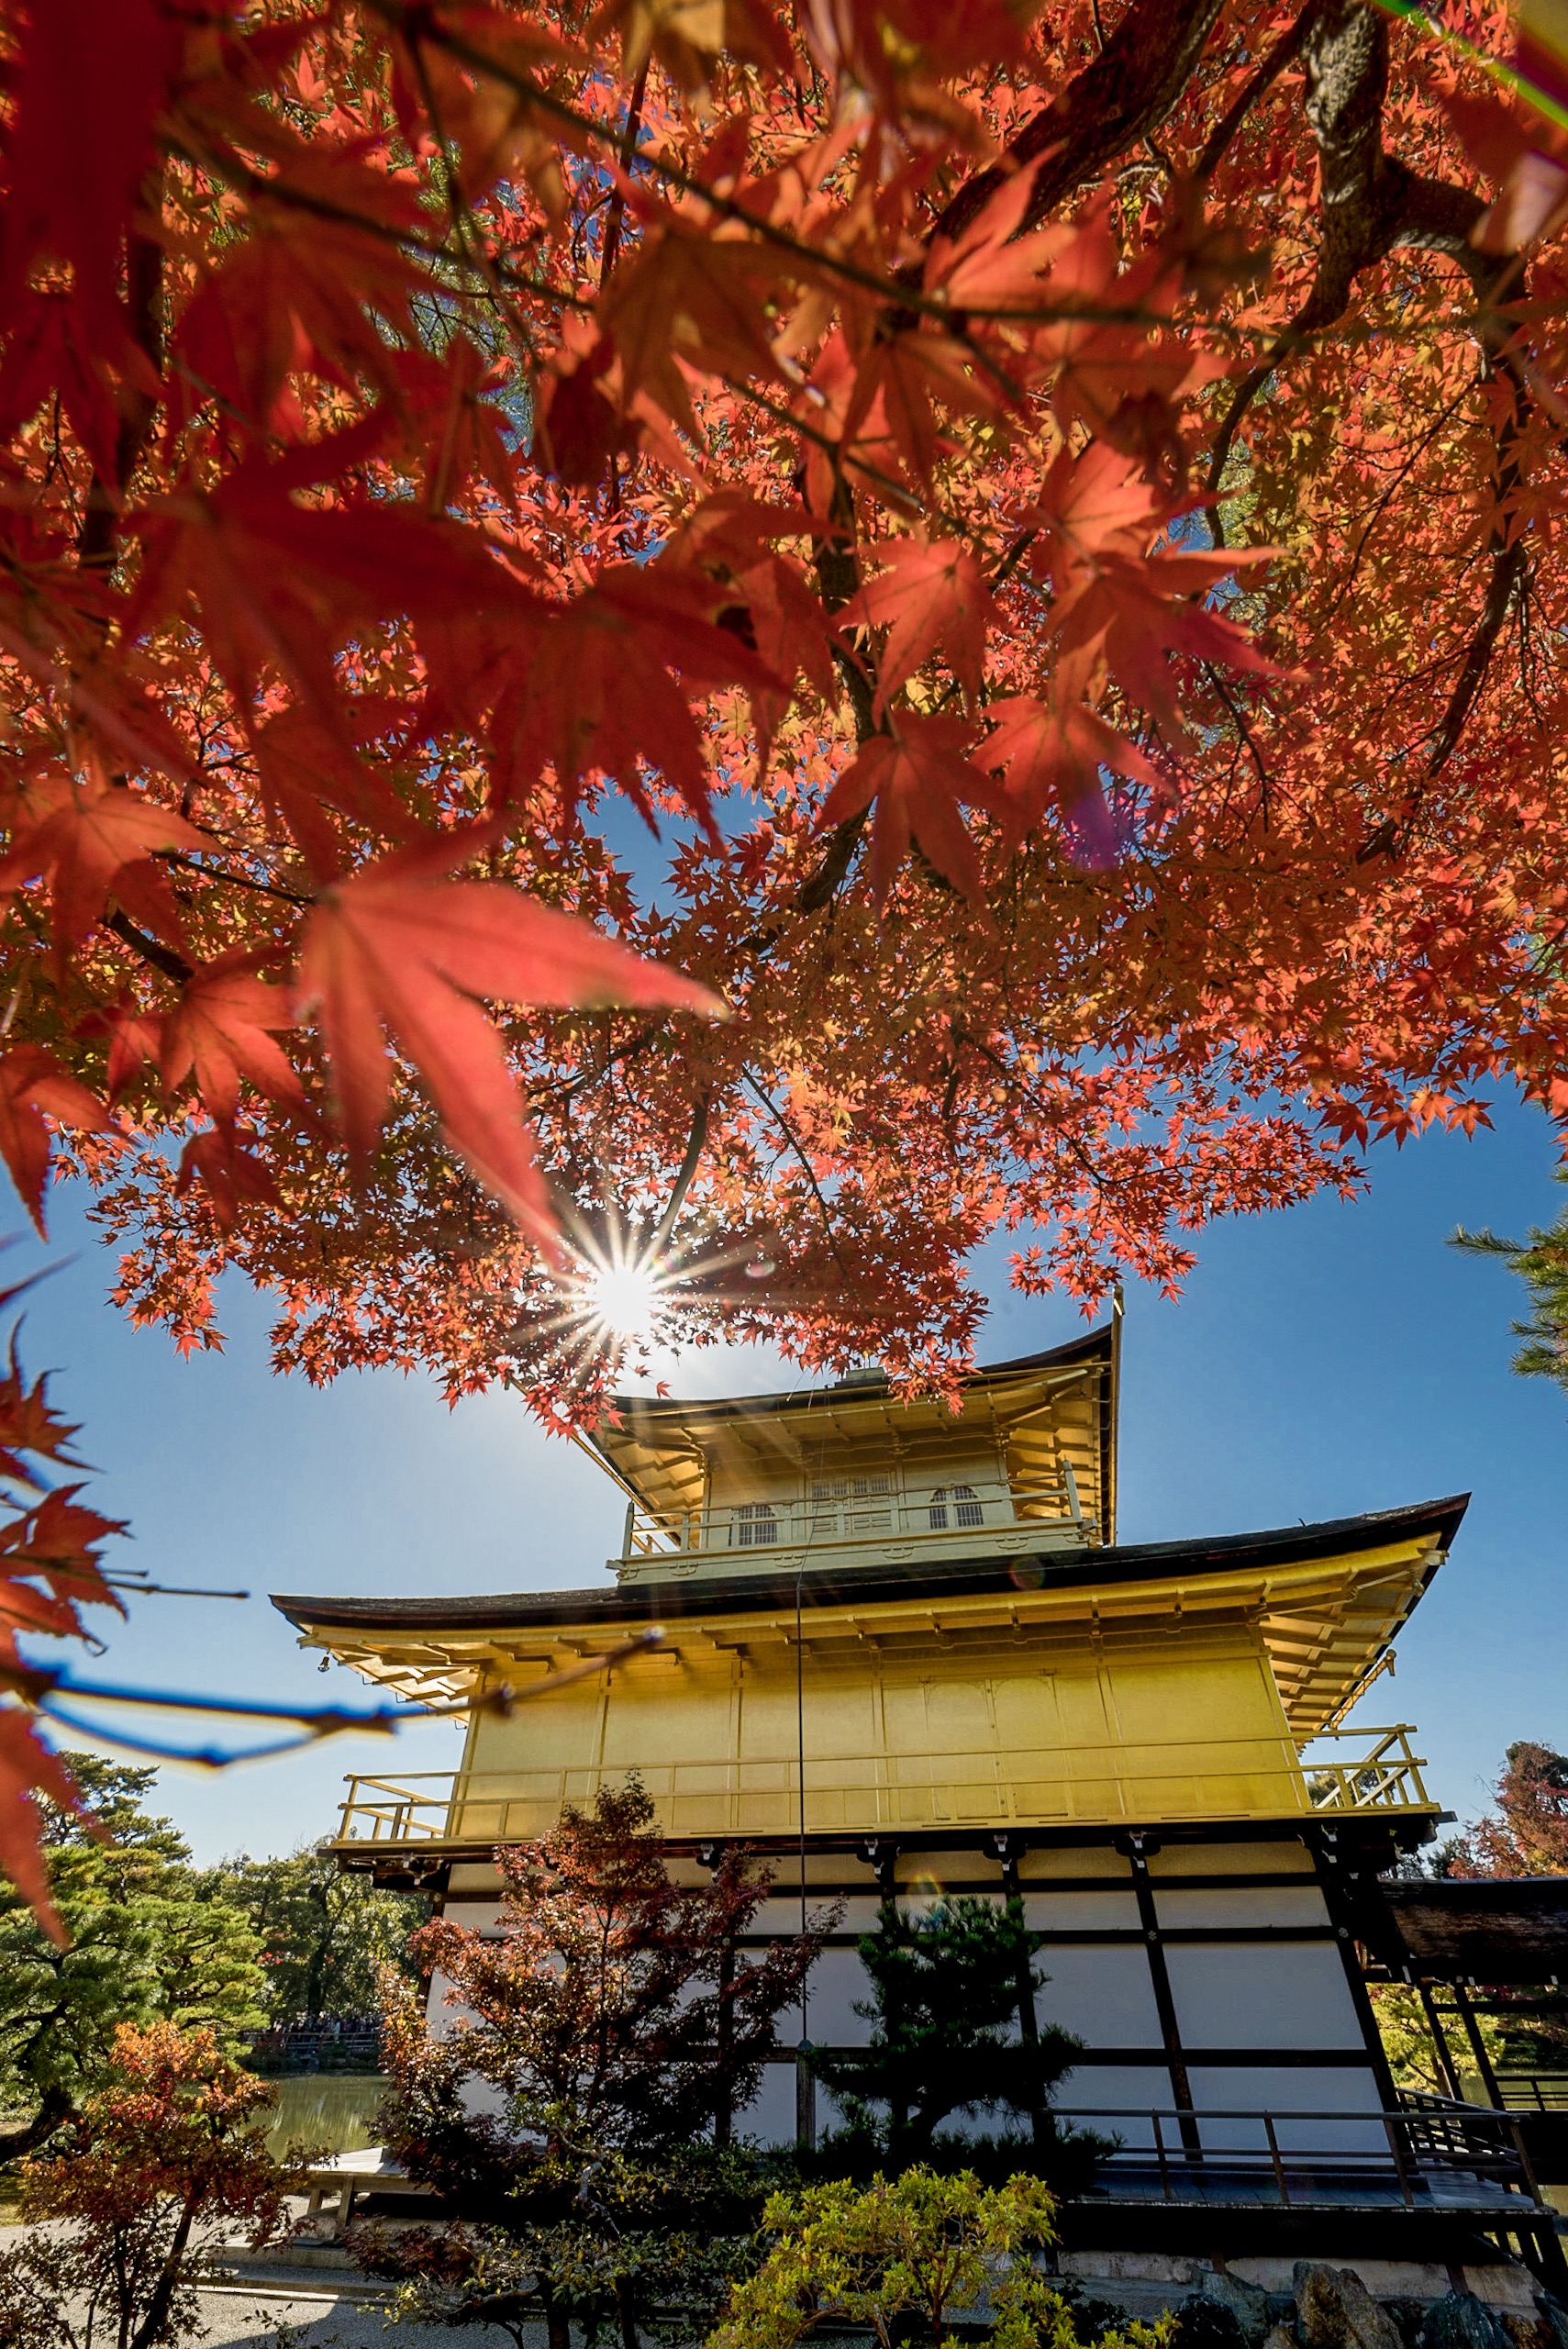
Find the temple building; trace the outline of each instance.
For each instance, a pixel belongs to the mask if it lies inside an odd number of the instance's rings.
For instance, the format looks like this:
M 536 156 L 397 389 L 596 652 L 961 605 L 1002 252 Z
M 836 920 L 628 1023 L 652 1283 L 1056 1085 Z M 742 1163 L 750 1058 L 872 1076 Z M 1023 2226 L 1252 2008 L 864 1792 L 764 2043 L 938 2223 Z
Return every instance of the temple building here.
M 1411 2210 L 1455 2161 L 1390 2080 L 1364 1984 L 1365 1917 L 1379 1877 L 1433 1837 L 1440 1818 L 1406 1727 L 1347 1727 L 1460 1528 L 1465 1497 L 1219 1539 L 1120 1544 L 1116 1524 L 1118 1324 L 965 1378 L 960 1406 L 895 1400 L 880 1373 L 856 1372 L 832 1386 L 717 1402 L 625 1398 L 591 1442 L 625 1502 L 618 1550 L 597 1587 L 399 1599 L 278 1598 L 305 1642 L 410 1698 L 462 1700 L 507 1686 L 520 1701 L 474 1713 L 454 1776 L 351 1780 L 335 1848 L 343 1865 L 433 1889 L 450 1916 L 483 1926 L 496 1914 L 495 1844 L 535 1837 L 605 1783 L 639 1772 L 683 1869 L 738 1839 L 768 1857 L 775 1880 L 760 1923 L 778 1935 L 797 1930 L 802 1900 L 843 1899 L 843 1921 L 814 1968 L 803 2032 L 817 2046 L 863 2042 L 857 1941 L 888 1891 L 916 1904 L 949 1892 L 1019 1893 L 1043 1943 L 1038 2018 L 1076 2032 L 1084 2047 L 1056 2101 L 1118 2140 L 1133 2201 L 1174 2206 L 1198 2163 L 1211 2200 L 1232 2159 L 1288 2204 L 1315 2163 L 1361 2164 Z M 1502 2118 L 1484 2162 L 1457 2101 L 1442 2107 L 1483 2201 L 1503 2199 L 1523 2243 L 1540 2211 Z M 740 2129 L 778 2143 L 820 2121 L 793 2047 L 784 2044 Z

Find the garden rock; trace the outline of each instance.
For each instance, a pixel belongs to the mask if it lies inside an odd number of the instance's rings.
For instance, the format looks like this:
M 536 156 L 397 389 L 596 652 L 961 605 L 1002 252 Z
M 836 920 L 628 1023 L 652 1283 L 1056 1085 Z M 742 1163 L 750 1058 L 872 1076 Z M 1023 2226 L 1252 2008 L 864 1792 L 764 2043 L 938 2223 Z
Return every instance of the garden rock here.
M 1548 2316 L 1540 2311 L 1531 2314 L 1511 2310 L 1495 2311 L 1496 2321 L 1514 2349 L 1560 2349 L 1558 2332 Z
M 1321 2263 L 1297 2262 L 1294 2272 L 1298 2336 L 1304 2349 L 1404 2349 L 1396 2325 L 1368 2292 L 1360 2277 L 1352 2269 L 1336 2268 Z M 1482 2344 L 1429 2343 L 1423 2349 L 1482 2349 Z M 1493 2342 L 1485 2349 L 1498 2349 Z
M 1183 2300 L 1177 2310 L 1173 2349 L 1250 2349 L 1250 2343 L 1233 2308 L 1208 2292 L 1207 2284 L 1215 2279 L 1206 2279 L 1204 2290 Z
M 1199 2289 L 1204 2299 L 1228 2310 L 1235 2318 L 1248 2349 L 1261 2349 L 1270 2330 L 1269 2295 L 1261 2288 L 1230 2275 L 1218 2273 L 1204 2278 Z
M 1451 2291 L 1429 2308 L 1419 2336 L 1418 2349 L 1513 2349 L 1509 2334 L 1475 2295 Z

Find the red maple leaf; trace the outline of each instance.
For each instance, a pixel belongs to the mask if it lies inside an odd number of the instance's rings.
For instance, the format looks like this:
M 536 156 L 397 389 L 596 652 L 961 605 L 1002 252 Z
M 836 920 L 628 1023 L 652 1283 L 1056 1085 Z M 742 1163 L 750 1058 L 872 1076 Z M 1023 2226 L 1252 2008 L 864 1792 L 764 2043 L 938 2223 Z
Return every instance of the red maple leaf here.
M 72 1610 L 81 1602 L 107 1605 L 124 1613 L 122 1602 L 105 1580 L 95 1545 L 110 1536 L 124 1534 L 128 1529 L 124 1520 L 110 1520 L 75 1499 L 82 1485 L 74 1483 L 49 1491 L 27 1517 L 6 1530 L 3 1545 L 8 1572 L 38 1576 L 47 1584 L 58 1602 L 72 1611 L 70 1621 L 55 1628 L 80 1631 L 82 1624 Z M 5 1604 L 9 1608 L 20 1585 L 10 1585 Z
M 70 1937 L 51 1898 L 46 1864 L 39 1842 L 34 1791 L 42 1791 L 63 1809 L 80 1816 L 83 1809 L 74 1783 L 56 1754 L 43 1745 L 27 1715 L 17 1708 L 0 1708 L 0 1865 L 30 1906 L 46 1933 L 58 1946 L 68 1946 Z
M 40 873 L 49 876 L 54 906 L 56 941 L 61 953 L 84 937 L 100 917 L 111 891 L 127 910 L 172 943 L 180 942 L 180 923 L 163 873 L 150 861 L 156 852 L 168 850 L 204 851 L 213 844 L 172 809 L 123 785 L 78 782 L 72 775 L 58 773 L 39 778 L 27 795 L 30 819 L 0 863 L 0 891 Z
M 274 1039 L 275 1032 L 291 1027 L 295 1020 L 285 990 L 260 976 L 256 955 L 236 950 L 193 974 L 184 985 L 179 1006 L 162 1019 L 159 1072 L 167 1093 L 189 1076 L 206 1108 L 219 1120 L 233 1120 L 241 1081 L 245 1078 L 272 1100 L 303 1109 L 306 1100 L 297 1074 Z
M 214 1216 L 222 1232 L 230 1233 L 238 1227 L 241 1200 L 274 1207 L 279 1203 L 278 1186 L 267 1163 L 248 1148 L 231 1121 L 204 1129 L 189 1138 L 182 1152 L 174 1186 L 175 1197 L 182 1197 L 198 1182 L 206 1192 Z
M 39 1236 L 45 1235 L 43 1199 L 50 1152 L 50 1118 L 81 1131 L 111 1134 L 117 1130 L 95 1097 L 40 1046 L 24 1042 L 0 1056 L 0 1152 Z
M 982 682 L 986 632 L 997 617 L 996 607 L 975 556 L 960 540 L 909 537 L 879 548 L 886 567 L 863 587 L 848 610 L 848 618 L 889 628 L 880 663 L 876 707 L 879 717 L 896 688 L 940 648 L 960 684 L 971 696 L 977 696 Z
M 973 841 L 960 811 L 962 802 L 995 809 L 1001 796 L 992 780 L 962 755 L 973 732 L 962 720 L 898 713 L 892 732 L 872 738 L 839 777 L 818 819 L 824 829 L 859 814 L 874 801 L 872 874 L 873 896 L 881 907 L 913 840 L 939 873 L 963 891 L 977 910 L 984 911 L 984 880 Z
M 353 1160 L 362 1169 L 374 1148 L 391 1079 L 383 1028 L 419 1071 L 451 1141 L 479 1178 L 527 1229 L 543 1235 L 553 1223 L 503 1042 L 477 998 L 551 1007 L 609 1003 L 678 1006 L 711 1014 L 723 1008 L 709 990 L 636 955 L 577 918 L 549 908 L 510 886 L 448 877 L 470 848 L 464 844 L 395 853 L 327 892 L 306 924 L 295 985 L 295 1006 L 301 1017 L 315 1012 L 328 1051 L 341 1123 Z
M 1054 800 L 1079 837 L 1087 864 L 1101 866 L 1114 864 L 1120 847 L 1101 780 L 1105 772 L 1119 773 L 1140 782 L 1163 797 L 1169 795 L 1169 783 L 1142 753 L 1074 695 L 1071 678 L 1049 703 L 1029 696 L 1012 696 L 992 703 L 988 714 L 996 724 L 973 755 L 985 768 L 1006 770 L 1006 821 L 1013 838 L 1021 838 L 1037 824 L 1046 806 Z
M 698 685 L 736 685 L 766 695 L 787 691 L 782 680 L 713 616 L 727 601 L 723 587 L 698 573 L 660 564 L 614 567 L 546 627 L 514 666 L 494 714 L 493 740 L 513 792 L 519 792 L 549 763 L 569 808 L 575 804 L 579 782 L 594 770 L 613 776 L 651 825 L 652 808 L 638 766 L 645 759 L 683 799 L 717 845 L 719 837 L 712 817 L 706 761 L 686 695 L 671 670 Z
M 0 295 L 9 310 L 39 263 L 67 263 L 72 273 L 72 300 L 89 354 L 124 365 L 132 350 L 120 297 L 123 249 L 145 170 L 152 159 L 154 128 L 180 60 L 185 29 L 177 12 L 154 0 L 48 0 L 25 14 L 14 73 L 16 117 L 6 145 L 7 197 Z
M 339 721 L 330 655 L 355 623 L 406 615 L 417 623 L 490 614 L 526 627 L 543 608 L 484 532 L 404 504 L 347 497 L 333 505 L 301 503 L 302 496 L 367 457 L 385 435 L 388 418 L 376 410 L 362 425 L 267 463 L 256 458 L 238 467 L 208 495 L 181 490 L 160 499 L 127 521 L 145 540 L 146 559 L 126 625 L 133 632 L 198 608 L 220 671 L 248 703 L 265 667 L 274 665 L 330 725 Z

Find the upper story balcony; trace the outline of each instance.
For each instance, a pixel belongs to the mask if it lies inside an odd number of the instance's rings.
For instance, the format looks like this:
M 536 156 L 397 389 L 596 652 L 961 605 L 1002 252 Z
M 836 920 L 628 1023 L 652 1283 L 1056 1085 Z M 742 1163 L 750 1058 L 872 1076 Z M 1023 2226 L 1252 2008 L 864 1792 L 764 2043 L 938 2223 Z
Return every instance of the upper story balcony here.
M 951 1393 L 901 1397 L 878 1370 L 854 1371 L 829 1386 L 721 1399 L 623 1395 L 583 1441 L 610 1472 L 628 1503 L 619 1551 L 607 1563 L 621 1585 L 795 1571 L 808 1561 L 813 1572 L 1106 1546 L 1115 1542 L 1116 1330 L 1111 1327 L 1048 1352 L 967 1375 Z
M 1196 1732 L 1185 1740 L 1005 1751 L 997 1747 L 925 1753 L 806 1754 L 804 1785 L 797 1757 L 782 1752 L 771 1758 L 705 1754 L 648 1758 L 638 1765 L 665 1831 L 676 1836 L 786 1837 L 802 1825 L 808 1834 L 894 1833 L 903 1831 L 1181 1821 L 1237 1816 L 1296 1819 L 1397 1813 L 1436 1816 L 1407 1726 L 1333 1732 L 1280 1746 L 1273 1759 L 1260 1757 L 1257 1739 Z M 621 1780 L 624 1769 L 539 1764 L 500 1770 L 350 1778 L 334 1849 L 346 1859 L 365 1855 L 365 1849 L 486 1854 L 498 1843 L 525 1842 L 550 1832 L 566 1803 L 590 1809 L 602 1785 Z
M 762 1497 L 658 1511 L 628 1501 L 620 1552 L 607 1563 L 623 1583 L 701 1575 L 731 1575 L 748 1568 L 788 1571 L 808 1562 L 814 1571 L 840 1564 L 907 1563 L 984 1553 L 1004 1556 L 1047 1549 L 1076 1549 L 1097 1538 L 1097 1519 L 1084 1508 L 1073 1466 L 1064 1459 L 1059 1474 L 1023 1480 L 982 1477 L 914 1484 L 888 1472 L 806 1479 L 804 1494 L 765 1493 Z

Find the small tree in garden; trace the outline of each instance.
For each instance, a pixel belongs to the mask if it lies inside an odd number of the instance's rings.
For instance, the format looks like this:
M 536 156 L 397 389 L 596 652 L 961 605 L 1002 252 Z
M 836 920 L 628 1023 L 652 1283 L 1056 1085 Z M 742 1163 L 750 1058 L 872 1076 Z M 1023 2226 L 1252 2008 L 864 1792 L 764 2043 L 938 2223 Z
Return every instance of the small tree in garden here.
M 503 2094 L 510 2128 L 548 2154 L 594 2159 L 611 2150 L 637 2153 L 706 2138 L 726 2143 L 732 2111 L 751 2099 L 775 2042 L 775 2018 L 795 2001 L 820 1944 L 817 1933 L 773 1943 L 762 1956 L 742 1960 L 736 1950 L 767 1894 L 770 1879 L 740 1847 L 727 1848 L 706 1887 L 673 1885 L 651 1801 L 634 1773 L 622 1788 L 602 1787 L 591 1815 L 569 1806 L 550 1836 L 498 1854 L 505 1889 L 498 1938 L 437 1919 L 414 1937 L 419 1960 L 440 1970 L 466 2017 L 453 2034 L 465 2069 Z
M 1496 1809 L 1446 1848 L 1446 1872 L 1452 1876 L 1529 1877 L 1568 1875 L 1568 1756 L 1537 1742 L 1518 1741 L 1506 1750 L 1506 1765 L 1495 1790 Z
M 587 2196 L 560 2195 L 563 2218 L 515 2219 L 509 2226 L 457 2225 L 396 2233 L 373 2223 L 355 2230 L 352 2249 L 361 2267 L 395 2284 L 391 2320 L 463 2328 L 495 2325 L 525 2349 L 546 2309 L 552 2341 L 573 2321 L 593 2343 L 605 2328 L 628 2349 L 636 2349 L 644 2336 L 688 2345 L 706 2331 L 735 2284 L 756 2266 L 752 2230 L 761 2196 L 751 2169 L 731 2160 L 717 2175 L 678 2164 L 672 2178 L 649 2166 L 613 2162 L 591 2178 Z
M 942 2176 L 921 2165 L 891 2181 L 878 2175 L 864 2190 L 841 2183 L 775 2194 L 767 2204 L 763 2226 L 776 2239 L 760 2272 L 739 2287 L 707 2349 L 787 2349 L 822 2325 L 868 2327 L 883 2349 L 913 2339 L 942 2343 L 956 2318 L 989 2314 L 993 2349 L 1076 2349 L 1077 2338 L 1067 2305 L 1033 2266 L 1031 2254 L 1055 2240 L 1053 2199 L 1038 2179 L 1018 2176 L 999 2188 L 985 2188 L 972 2171 Z M 1102 2337 L 1102 2349 L 1155 2349 L 1170 2338 L 1171 2320 L 1151 2327 L 1134 2322 Z
M 959 2114 L 1003 2112 L 1029 2119 L 1035 2157 L 1061 2156 L 1064 2145 L 1047 2111 L 1051 2092 L 1081 2043 L 1054 2026 L 1028 2032 L 1035 1993 L 1047 1978 L 1032 1961 L 1043 1938 L 1029 1930 L 1017 1898 L 1003 1905 L 958 1895 L 920 1917 L 885 1900 L 876 1931 L 862 1938 L 858 1952 L 873 1984 L 873 1998 L 855 2008 L 873 2027 L 864 2049 L 815 2054 L 812 2067 L 845 2107 L 851 2126 L 836 2150 L 830 2140 L 826 2158 L 860 2148 L 894 2167 L 931 2158 L 941 2123 Z M 1015 2167 L 1026 2157 L 1020 2143 L 1008 2148 Z
M 157 1773 L 78 1753 L 72 1762 L 83 1809 L 48 1800 L 39 1807 L 42 1857 L 53 1908 L 72 1937 L 65 1946 L 44 1932 L 29 1906 L 0 1880 L 0 2159 L 16 2159 L 47 2143 L 109 2072 L 119 2026 L 165 2021 L 185 2031 L 207 2026 L 230 2054 L 268 2017 L 261 1949 L 242 1909 L 226 1898 L 224 1886 L 192 1867 L 187 1847 L 172 1822 L 142 1809 Z
M 379 2003 L 379 1974 L 387 1964 L 412 1971 L 408 1937 L 430 1915 L 428 1897 L 381 1889 L 365 1875 L 344 1873 L 328 1852 L 307 1845 L 287 1855 L 230 1858 L 210 1872 L 207 1882 L 225 1900 L 243 1912 L 261 1941 L 270 1998 L 270 2021 L 278 2025 L 373 2013 Z
M 498 1937 L 438 1919 L 414 1937 L 420 1961 L 440 1970 L 462 2017 L 439 2036 L 428 2028 L 417 1992 L 390 1980 L 386 2051 L 395 2087 L 384 2112 L 389 2151 L 412 2174 L 435 2186 L 472 2231 L 439 2249 L 365 2232 L 358 2247 L 366 2265 L 402 2282 L 424 2314 L 452 2322 L 478 2322 L 473 2308 L 511 2292 L 543 2309 L 553 2349 L 565 2349 L 571 2320 L 612 2317 L 628 2343 L 655 2304 L 718 2302 L 730 2256 L 754 2225 L 760 2194 L 753 2161 L 728 2146 L 732 2116 L 753 2096 L 782 2012 L 793 2005 L 820 1943 L 816 1931 L 747 1957 L 737 1950 L 768 1890 L 768 1878 L 740 1849 L 727 1851 L 706 1887 L 673 1886 L 649 1796 L 634 1776 L 623 1788 L 602 1788 L 592 1814 L 569 1808 L 550 1836 L 497 1854 L 506 1887 Z M 473 2083 L 493 2090 L 492 2110 L 474 2110 Z
M 22 2217 L 51 2224 L 0 2256 L 0 2340 L 49 2349 L 147 2349 L 184 2340 L 202 2331 L 195 2288 L 217 2229 L 239 2229 L 255 2248 L 286 2231 L 285 2196 L 296 2179 L 265 2147 L 269 2089 L 224 2054 L 210 2031 L 183 2033 L 167 2023 L 144 2030 L 126 2024 L 117 2035 L 110 2081 L 84 2105 L 61 2154 L 22 2169 Z

